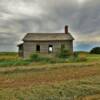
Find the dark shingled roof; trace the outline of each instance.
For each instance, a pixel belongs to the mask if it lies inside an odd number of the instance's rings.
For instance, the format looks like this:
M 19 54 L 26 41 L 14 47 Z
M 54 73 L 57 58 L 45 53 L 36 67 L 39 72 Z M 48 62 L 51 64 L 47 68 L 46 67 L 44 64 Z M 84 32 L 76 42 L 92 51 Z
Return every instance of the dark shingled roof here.
M 65 33 L 67 34 L 63 33 L 27 33 L 23 40 L 24 41 L 51 41 L 64 40 L 74 40 L 74 39 L 70 33 Z

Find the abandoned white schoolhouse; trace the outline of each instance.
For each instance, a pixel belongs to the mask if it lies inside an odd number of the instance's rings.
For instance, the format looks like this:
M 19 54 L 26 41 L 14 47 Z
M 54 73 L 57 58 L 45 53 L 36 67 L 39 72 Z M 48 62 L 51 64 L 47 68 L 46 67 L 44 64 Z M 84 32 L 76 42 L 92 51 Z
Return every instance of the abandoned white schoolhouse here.
M 59 48 L 61 48 L 63 46 L 67 47 L 65 48 L 71 51 L 72 53 L 73 51 L 73 40 L 74 40 L 73 36 L 69 33 L 68 28 L 68 26 L 65 26 L 65 30 L 64 28 L 65 32 L 63 33 L 27 33 L 25 37 L 23 39 L 23 43 L 18 45 L 19 49 L 19 56 L 24 58 L 28 58 L 33 52 L 35 53 L 39 52 L 37 53 L 54 53 L 58 52 Z

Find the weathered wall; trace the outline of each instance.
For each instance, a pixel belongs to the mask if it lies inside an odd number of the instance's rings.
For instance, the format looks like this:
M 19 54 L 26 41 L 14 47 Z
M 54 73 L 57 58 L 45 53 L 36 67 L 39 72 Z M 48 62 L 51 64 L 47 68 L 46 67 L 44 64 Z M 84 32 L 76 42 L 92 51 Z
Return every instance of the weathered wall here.
M 64 44 L 66 48 L 70 50 L 71 51 L 73 51 L 73 41 L 51 41 L 45 42 L 41 41 L 43 42 L 24 42 L 23 49 L 24 47 L 24 58 L 28 58 L 33 52 L 36 52 L 36 45 L 40 45 L 40 53 L 48 53 L 48 47 L 49 45 L 53 45 L 53 53 L 57 52 L 59 49 L 60 47 L 61 49 L 61 45 Z

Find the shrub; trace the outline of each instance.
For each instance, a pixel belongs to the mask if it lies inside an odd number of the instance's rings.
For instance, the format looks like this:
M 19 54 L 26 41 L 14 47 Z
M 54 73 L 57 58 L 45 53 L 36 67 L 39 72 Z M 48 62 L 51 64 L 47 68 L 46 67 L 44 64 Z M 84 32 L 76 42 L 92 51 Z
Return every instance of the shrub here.
M 56 55 L 57 57 L 62 58 L 68 58 L 71 54 L 72 53 L 68 50 L 63 46 L 62 46 Z
M 100 47 L 96 47 L 94 48 L 89 52 L 92 54 L 100 54 Z
M 30 56 L 30 60 L 33 61 L 39 61 L 40 59 L 39 55 L 35 53 L 34 53 Z
M 30 57 L 31 62 L 32 61 L 41 62 L 50 62 L 50 58 L 43 56 L 40 55 L 36 53 L 33 53 Z
M 70 57 L 69 58 L 67 61 L 68 62 L 82 62 L 87 61 L 87 59 L 86 55 L 80 54 L 80 55 L 76 53 L 75 53 Z
M 73 55 L 74 57 L 78 57 L 79 53 L 78 52 L 74 52 Z
M 30 61 L 33 62 L 31 61 L 36 62 L 49 63 L 61 63 L 66 61 L 63 59 L 57 58 L 59 57 L 54 57 L 44 56 L 40 54 L 34 53 L 30 56 Z

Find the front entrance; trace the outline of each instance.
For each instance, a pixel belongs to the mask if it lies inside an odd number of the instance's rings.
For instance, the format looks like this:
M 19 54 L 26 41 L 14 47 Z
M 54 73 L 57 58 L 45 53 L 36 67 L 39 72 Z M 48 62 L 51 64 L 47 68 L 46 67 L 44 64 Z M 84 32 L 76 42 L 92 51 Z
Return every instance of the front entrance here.
M 52 53 L 53 51 L 53 45 L 49 45 L 48 48 L 48 53 Z
M 36 45 L 36 52 L 40 52 L 40 45 Z

